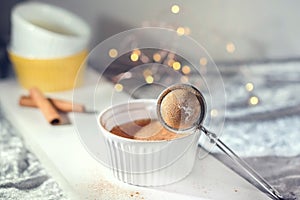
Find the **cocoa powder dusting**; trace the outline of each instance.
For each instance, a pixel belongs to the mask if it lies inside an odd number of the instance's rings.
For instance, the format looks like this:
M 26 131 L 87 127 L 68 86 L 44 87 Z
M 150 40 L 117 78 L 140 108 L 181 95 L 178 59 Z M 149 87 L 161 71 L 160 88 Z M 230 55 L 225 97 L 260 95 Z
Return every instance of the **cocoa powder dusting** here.
M 91 189 L 91 196 L 87 199 L 126 199 L 139 200 L 143 200 L 146 198 L 138 191 L 133 191 L 122 187 L 116 184 L 114 184 L 109 181 L 102 180 L 91 184 L 85 185 L 83 186 L 87 186 L 90 191 Z
M 150 141 L 157 140 L 170 140 L 176 138 L 182 137 L 184 135 L 177 134 L 167 130 L 156 120 L 144 119 L 139 119 L 141 120 L 136 120 L 132 122 L 127 123 L 117 126 L 113 127 L 111 131 L 110 132 L 116 135 L 127 138 L 131 139 L 142 140 L 146 140 Z

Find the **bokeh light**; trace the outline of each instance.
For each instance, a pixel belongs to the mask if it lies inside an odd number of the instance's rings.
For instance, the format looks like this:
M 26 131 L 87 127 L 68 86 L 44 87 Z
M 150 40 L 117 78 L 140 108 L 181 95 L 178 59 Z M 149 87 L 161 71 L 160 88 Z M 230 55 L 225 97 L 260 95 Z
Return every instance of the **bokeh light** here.
M 111 58 L 114 58 L 118 56 L 118 51 L 115 49 L 110 49 L 108 53 Z
M 205 57 L 201 57 L 203 58 L 200 58 L 200 65 L 205 66 L 206 66 L 208 61 L 207 60 Z
M 250 82 L 245 85 L 246 90 L 250 92 L 253 91 L 254 87 L 253 83 L 250 83 Z
M 155 53 L 153 56 L 153 60 L 156 62 L 160 62 L 161 60 L 162 59 L 160 54 L 159 53 Z
M 177 62 L 174 62 L 172 66 L 174 70 L 178 71 L 179 69 L 180 71 L 181 65 L 180 63 L 176 61 Z
M 212 109 L 210 112 L 211 117 L 217 117 L 218 115 L 218 110 L 216 109 Z
M 180 7 L 178 5 L 174 4 L 173 6 L 172 4 L 171 11 L 171 12 L 175 14 L 179 13 L 180 9 Z
M 123 91 L 123 85 L 119 83 L 117 83 L 117 85 L 116 83 L 114 87 L 117 92 L 119 92 Z
M 145 79 L 146 83 L 151 84 L 154 82 L 154 77 L 150 75 L 148 77 L 147 75 Z
M 226 44 L 226 49 L 228 53 L 234 53 L 236 49 L 235 45 L 231 42 L 230 42 Z
M 259 102 L 259 98 L 256 96 L 251 96 L 249 99 L 248 103 L 250 104 L 248 105 L 254 106 L 258 104 Z
M 188 66 L 186 65 L 182 67 L 182 70 L 183 74 L 187 74 L 186 75 L 190 73 L 191 72 L 191 68 Z
M 139 57 L 139 55 L 135 53 L 132 53 L 130 57 L 131 61 L 135 62 L 138 61 Z
M 176 31 L 179 36 L 181 36 L 185 34 L 185 29 L 182 27 L 178 27 Z

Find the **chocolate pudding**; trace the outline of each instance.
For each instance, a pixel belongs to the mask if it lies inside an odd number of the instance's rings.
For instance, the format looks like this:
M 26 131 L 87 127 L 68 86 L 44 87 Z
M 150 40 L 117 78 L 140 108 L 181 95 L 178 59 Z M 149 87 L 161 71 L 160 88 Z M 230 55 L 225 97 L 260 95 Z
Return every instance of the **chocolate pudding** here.
M 140 119 L 117 126 L 113 127 L 110 131 L 112 133 L 119 136 L 126 138 L 140 140 L 170 140 L 184 136 L 181 134 L 177 134 L 170 131 L 169 131 L 162 126 L 158 120 L 144 119 Z

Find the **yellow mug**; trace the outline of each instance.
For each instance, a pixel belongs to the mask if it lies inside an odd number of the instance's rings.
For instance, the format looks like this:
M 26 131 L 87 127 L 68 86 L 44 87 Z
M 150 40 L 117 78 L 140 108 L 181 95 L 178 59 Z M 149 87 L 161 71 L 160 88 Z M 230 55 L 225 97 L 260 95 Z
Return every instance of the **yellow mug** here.
M 27 89 L 33 87 L 37 87 L 41 90 L 45 92 L 53 92 L 67 90 L 72 89 L 79 86 L 83 83 L 84 70 L 85 66 L 85 59 L 87 55 L 87 49 L 73 55 L 61 58 L 44 59 L 28 58 L 18 55 L 11 51 L 8 52 L 9 56 L 14 68 L 17 78 L 21 86 Z

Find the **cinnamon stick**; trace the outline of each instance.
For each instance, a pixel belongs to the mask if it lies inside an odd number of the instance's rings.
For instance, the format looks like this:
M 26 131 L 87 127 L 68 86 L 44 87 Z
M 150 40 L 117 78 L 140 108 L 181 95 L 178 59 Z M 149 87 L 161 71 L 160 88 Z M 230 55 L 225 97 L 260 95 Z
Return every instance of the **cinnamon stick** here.
M 85 110 L 85 109 L 84 105 L 80 104 L 76 104 L 69 101 L 62 100 L 53 98 L 47 98 L 53 105 L 57 110 L 64 112 L 84 112 Z M 23 106 L 32 107 L 37 107 L 37 106 L 34 100 L 29 96 L 22 95 L 24 96 L 21 96 L 19 101 L 19 105 Z
M 48 122 L 52 125 L 57 125 L 61 123 L 61 117 L 58 113 L 58 112 L 52 104 L 43 94 L 38 88 L 32 88 L 29 90 L 30 96 L 34 102 L 41 111 L 45 117 Z

